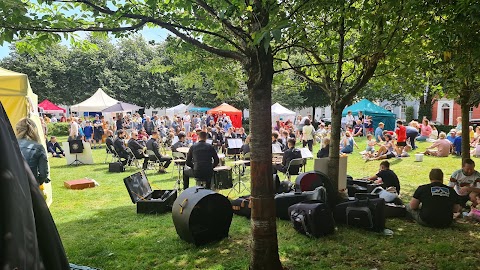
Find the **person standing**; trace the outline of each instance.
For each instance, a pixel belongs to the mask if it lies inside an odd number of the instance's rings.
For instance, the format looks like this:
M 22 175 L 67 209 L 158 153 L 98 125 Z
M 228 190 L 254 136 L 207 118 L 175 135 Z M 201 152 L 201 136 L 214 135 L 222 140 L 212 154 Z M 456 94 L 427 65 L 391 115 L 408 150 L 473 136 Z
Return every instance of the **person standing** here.
M 16 125 L 16 130 L 17 138 L 20 150 L 30 169 L 33 174 L 39 185 L 50 182 L 48 178 L 49 171 L 48 164 L 47 155 L 45 149 L 41 143 L 40 144 L 41 140 L 37 130 L 36 124 L 32 120 L 28 118 L 22 118 Z
M 401 155 L 405 146 L 407 145 L 406 142 L 407 137 L 406 132 L 406 128 L 401 120 L 399 120 L 395 123 L 397 123 L 397 127 L 395 131 L 397 139 L 396 148 L 397 146 L 397 153 L 398 157 L 401 157 Z
M 415 140 L 419 133 L 418 130 L 418 123 L 415 121 L 411 121 L 407 127 L 406 125 L 406 131 L 407 141 L 411 143 L 410 144 L 413 150 L 414 150 L 418 147 L 415 144 Z
M 191 118 L 188 111 L 185 111 L 185 114 L 183 118 L 183 125 L 185 129 L 186 134 L 188 134 L 190 132 L 191 128 Z
M 413 197 L 410 202 L 406 207 L 408 212 L 414 220 L 416 220 L 418 224 L 431 227 L 439 227 L 441 228 L 450 226 L 453 220 L 453 214 L 460 211 L 459 198 L 456 192 L 450 187 L 443 184 L 443 177 L 444 175 L 441 169 L 435 168 L 431 170 L 429 175 L 430 183 L 425 185 L 419 186 L 413 195 Z
M 314 134 L 315 130 L 312 124 L 311 123 L 310 119 L 305 119 L 305 124 L 302 129 L 302 136 L 303 146 L 304 148 L 307 144 L 309 149 L 311 153 L 313 150 L 313 146 Z
M 346 126 L 353 127 L 355 120 L 354 116 L 352 115 L 352 111 L 348 111 L 346 117 Z
M 207 137 L 207 133 L 202 130 L 199 134 L 199 142 L 195 143 L 189 150 L 187 156 L 186 165 L 191 168 L 185 168 L 183 178 L 183 185 L 186 190 L 189 186 L 189 177 L 194 177 L 200 181 L 206 182 L 206 188 L 210 189 L 211 185 L 211 181 L 213 174 L 213 170 L 219 163 L 219 159 L 214 147 L 206 142 Z
M 104 133 L 104 130 L 102 121 L 100 119 L 98 113 L 96 116 L 95 114 L 95 118 L 93 121 L 93 146 L 94 150 L 98 145 L 98 148 L 102 148 L 101 143 L 102 145 L 102 137 Z

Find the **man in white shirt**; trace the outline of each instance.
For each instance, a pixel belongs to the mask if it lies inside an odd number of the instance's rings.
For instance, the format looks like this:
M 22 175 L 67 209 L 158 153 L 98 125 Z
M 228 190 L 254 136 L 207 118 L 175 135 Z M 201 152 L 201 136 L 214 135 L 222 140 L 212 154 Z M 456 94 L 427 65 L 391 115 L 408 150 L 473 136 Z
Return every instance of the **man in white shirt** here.
M 458 195 L 460 195 L 462 202 L 466 203 L 469 199 L 472 203 L 472 207 L 476 207 L 477 203 L 476 197 L 480 192 L 480 173 L 475 170 L 475 162 L 471 159 L 465 159 L 462 164 L 462 169 L 456 171 L 451 175 L 449 186 L 454 188 Z
M 346 117 L 346 125 L 352 127 L 353 127 L 354 122 L 355 120 L 354 116 L 353 116 L 351 111 L 348 111 Z
M 72 121 L 70 124 L 70 131 L 68 139 L 68 141 L 75 140 L 77 140 L 79 136 L 79 129 L 80 127 L 78 123 L 77 124 L 78 118 L 76 117 L 72 117 Z

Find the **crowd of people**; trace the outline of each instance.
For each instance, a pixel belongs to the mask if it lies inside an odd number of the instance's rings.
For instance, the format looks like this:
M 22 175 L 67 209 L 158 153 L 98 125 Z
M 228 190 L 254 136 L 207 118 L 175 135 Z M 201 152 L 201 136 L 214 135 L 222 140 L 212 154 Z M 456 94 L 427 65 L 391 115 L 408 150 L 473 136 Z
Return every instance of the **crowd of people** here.
M 187 112 L 180 116 L 176 115 L 171 119 L 167 116 L 141 116 L 137 113 L 132 115 L 117 115 L 110 125 L 102 116 L 96 115 L 93 120 L 70 117 L 70 133 L 69 140 L 80 139 L 92 143 L 93 147 L 101 148 L 103 140 L 127 163 L 133 155 L 137 159 L 144 159 L 143 168 L 146 169 L 149 160 L 155 160 L 161 164 L 159 172 L 164 173 L 166 168 L 171 164 L 172 158 L 162 153 L 161 149 L 170 149 L 175 153 L 179 147 L 190 147 L 183 175 L 183 187 L 189 187 L 189 177 L 204 178 L 209 188 L 214 166 L 219 164 L 217 153 L 231 154 L 228 145 L 228 138 L 243 140 L 241 147 L 235 154 L 245 155 L 250 152 L 250 138 L 243 128 L 233 127 L 229 117 L 225 115 L 195 114 L 191 115 Z M 374 130 L 372 118 L 361 113 L 354 117 L 349 111 L 342 121 L 342 136 L 339 147 L 340 153 L 345 154 L 353 153 L 358 146 L 355 141 L 355 137 L 366 136 L 366 150 L 360 152 L 367 161 L 409 156 L 409 152 L 417 148 L 416 142 L 432 142 L 423 154 L 441 157 L 452 155 L 461 155 L 461 142 L 462 138 L 461 129 L 461 118 L 457 119 L 459 124 L 447 134 L 439 131 L 425 117 L 420 124 L 416 121 L 412 121 L 405 125 L 402 121 L 397 121 L 395 130 L 385 130 L 385 124 L 380 122 Z M 464 161 L 462 168 L 452 174 L 448 185 L 443 184 L 443 172 L 439 169 L 432 169 L 430 176 L 431 183 L 420 187 L 415 191 L 412 201 L 406 206 L 413 219 L 424 225 L 441 227 L 452 222 L 446 213 L 458 213 L 469 204 L 471 208 L 470 215 L 475 212 L 480 200 L 480 173 L 474 170 L 475 163 L 470 159 Z M 285 173 L 291 160 L 303 158 L 297 146 L 298 141 L 312 152 L 314 143 L 320 143 L 320 149 L 317 154 L 318 158 L 329 157 L 331 126 L 321 122 L 315 130 L 311 114 L 304 117 L 298 115 L 294 121 L 279 119 L 272 128 L 272 149 L 280 149 L 283 155 L 281 163 L 273 164 L 273 170 Z M 382 161 L 379 172 L 368 179 L 399 192 L 400 184 L 397 175 L 391 170 L 389 161 Z M 473 149 L 472 155 L 478 147 L 480 139 L 480 127 L 470 127 L 468 138 Z M 54 136 L 47 144 L 48 151 L 55 157 L 61 157 L 65 155 Z M 292 174 L 297 174 L 301 165 L 293 168 Z

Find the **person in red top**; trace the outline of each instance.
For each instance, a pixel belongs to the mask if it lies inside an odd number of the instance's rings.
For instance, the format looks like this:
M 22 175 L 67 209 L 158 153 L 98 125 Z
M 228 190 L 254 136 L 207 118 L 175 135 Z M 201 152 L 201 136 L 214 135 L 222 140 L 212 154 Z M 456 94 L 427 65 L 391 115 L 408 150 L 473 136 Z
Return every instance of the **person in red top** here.
M 397 123 L 397 127 L 395 131 L 397 139 L 397 155 L 400 156 L 403 151 L 403 148 L 407 145 L 406 142 L 407 137 L 406 132 L 406 127 L 404 126 L 402 121 L 399 120 L 395 123 Z

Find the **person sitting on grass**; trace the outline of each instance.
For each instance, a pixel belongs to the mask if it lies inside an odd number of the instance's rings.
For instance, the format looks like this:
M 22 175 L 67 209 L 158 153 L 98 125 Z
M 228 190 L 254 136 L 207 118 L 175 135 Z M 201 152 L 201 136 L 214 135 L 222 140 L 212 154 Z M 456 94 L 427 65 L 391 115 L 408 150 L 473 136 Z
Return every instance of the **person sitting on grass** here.
M 442 131 L 439 135 L 439 139 L 432 144 L 431 146 L 427 147 L 425 152 L 423 153 L 426 155 L 430 155 L 440 157 L 448 157 L 452 149 L 452 145 L 449 140 L 446 139 L 446 134 Z M 435 151 L 434 148 L 438 148 Z
M 329 157 L 329 156 L 330 138 L 324 138 L 323 141 L 323 147 L 319 150 L 317 154 L 317 158 L 322 158 Z
M 441 169 L 435 168 L 431 170 L 429 175 L 430 183 L 425 185 L 419 186 L 413 195 L 413 197 L 410 202 L 406 207 L 409 214 L 418 224 L 425 226 L 442 228 L 450 226 L 453 220 L 453 214 L 460 211 L 461 209 L 459 202 L 460 199 L 454 189 L 443 184 L 443 177 L 444 175 Z
M 374 181 L 374 183 L 378 184 L 382 184 L 382 186 L 386 189 L 390 187 L 395 187 L 397 193 L 399 194 L 400 192 L 400 183 L 397 175 L 391 170 L 390 169 L 390 163 L 387 161 L 382 161 L 380 164 L 380 168 L 379 172 L 367 179 Z
M 57 139 L 55 136 L 51 136 L 50 140 L 51 141 L 47 142 L 47 148 L 48 152 L 52 154 L 53 157 L 56 157 L 61 158 L 65 156 L 63 149 L 62 149 L 57 141 Z M 58 152 L 57 150 L 58 148 Z
M 377 152 L 372 155 L 367 153 L 366 156 L 367 157 L 366 162 L 372 160 L 378 160 L 389 159 L 395 157 L 397 154 L 393 143 L 392 136 L 389 134 L 385 134 L 384 137 L 385 141 L 384 145 L 381 146 Z
M 477 204 L 477 200 L 475 198 L 480 192 L 480 173 L 475 170 L 475 162 L 471 159 L 465 159 L 462 164 L 462 168 L 454 172 L 451 176 L 449 186 L 454 188 L 456 192 L 460 197 L 462 206 L 465 206 L 467 201 L 470 200 L 475 208 Z
M 375 145 L 377 145 L 377 142 L 373 139 L 373 135 L 372 134 L 368 134 L 367 136 L 367 140 L 366 153 L 368 153 L 373 154 L 375 151 Z
M 453 143 L 453 150 L 455 155 L 460 156 L 461 156 L 462 151 L 461 147 L 462 141 L 462 131 L 457 131 L 455 139 Z
M 384 140 L 384 133 L 383 135 L 384 123 L 382 122 L 380 122 L 375 130 L 374 134 L 376 142 L 383 142 Z
M 346 131 L 345 133 L 345 137 L 342 139 L 340 147 L 340 153 L 342 153 L 349 154 L 353 152 L 354 148 L 353 149 L 354 145 L 357 149 L 359 148 L 357 144 L 355 142 L 349 131 Z
M 361 120 L 356 120 L 356 123 L 353 128 L 353 137 L 359 137 L 363 136 L 364 132 L 364 128 Z

